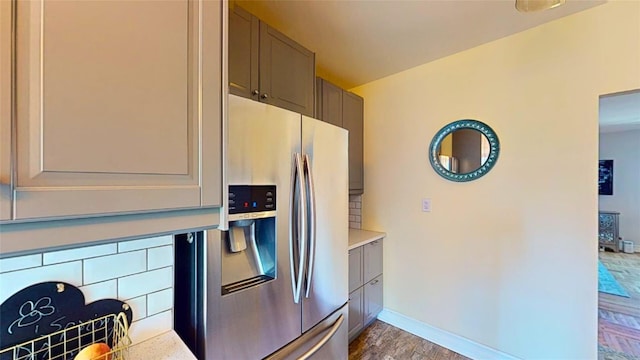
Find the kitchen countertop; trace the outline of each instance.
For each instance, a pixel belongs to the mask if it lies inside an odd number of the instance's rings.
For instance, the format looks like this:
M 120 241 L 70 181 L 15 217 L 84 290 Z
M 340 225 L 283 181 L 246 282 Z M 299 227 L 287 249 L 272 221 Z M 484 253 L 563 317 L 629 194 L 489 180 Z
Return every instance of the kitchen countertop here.
M 161 360 L 197 360 L 188 348 L 179 337 L 174 330 L 168 332 L 139 343 L 132 345 L 129 350 L 126 360 L 144 360 L 148 359 Z
M 373 241 L 381 239 L 385 237 L 387 233 L 366 230 L 356 229 L 349 229 L 349 243 L 348 250 L 351 250 L 357 247 L 364 245 Z

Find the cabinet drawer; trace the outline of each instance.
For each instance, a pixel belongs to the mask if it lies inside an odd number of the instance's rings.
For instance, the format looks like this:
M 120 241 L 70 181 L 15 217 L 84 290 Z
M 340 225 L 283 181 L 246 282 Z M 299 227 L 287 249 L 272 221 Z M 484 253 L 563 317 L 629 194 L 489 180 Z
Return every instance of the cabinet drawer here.
M 376 240 L 363 246 L 364 250 L 364 282 L 368 282 L 378 276 L 382 274 L 383 266 L 383 244 L 382 240 Z
M 363 284 L 362 259 L 362 247 L 359 247 L 349 251 L 349 292 L 352 292 Z
M 364 285 L 364 324 L 367 325 L 371 323 L 377 316 L 383 308 L 383 276 L 381 275 Z
M 348 320 L 349 328 L 348 326 L 349 341 L 353 340 L 359 333 L 364 327 L 363 294 L 364 287 L 360 287 L 360 288 L 353 292 L 349 296 L 349 316 Z

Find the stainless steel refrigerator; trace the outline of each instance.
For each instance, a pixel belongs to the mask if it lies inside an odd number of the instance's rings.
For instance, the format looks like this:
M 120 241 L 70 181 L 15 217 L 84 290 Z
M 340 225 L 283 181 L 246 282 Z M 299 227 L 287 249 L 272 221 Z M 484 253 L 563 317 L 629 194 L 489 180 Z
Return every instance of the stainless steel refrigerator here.
M 176 329 L 200 359 L 305 359 L 346 359 L 348 351 L 347 326 L 348 270 L 348 133 L 344 129 L 277 107 L 230 95 L 228 137 L 229 231 L 209 230 L 189 241 L 176 238 L 176 269 L 187 266 L 182 273 L 176 273 Z

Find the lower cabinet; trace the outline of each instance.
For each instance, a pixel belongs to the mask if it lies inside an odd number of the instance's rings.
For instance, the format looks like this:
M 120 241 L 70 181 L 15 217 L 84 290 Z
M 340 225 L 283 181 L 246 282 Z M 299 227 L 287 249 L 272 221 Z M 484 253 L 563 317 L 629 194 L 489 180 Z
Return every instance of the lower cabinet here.
M 349 341 L 355 338 L 364 328 L 364 311 L 363 294 L 365 288 L 361 287 L 354 291 L 349 294 L 349 329 L 348 327 L 349 335 Z
M 366 327 L 372 323 L 383 308 L 382 242 L 382 240 L 377 240 L 355 248 L 349 251 L 349 341 L 355 339 Z
M 364 294 L 367 295 L 363 297 L 364 305 L 364 324 L 365 326 L 369 324 L 375 320 L 377 316 L 383 308 L 383 279 L 382 275 L 380 275 L 374 279 L 363 286 L 364 290 Z

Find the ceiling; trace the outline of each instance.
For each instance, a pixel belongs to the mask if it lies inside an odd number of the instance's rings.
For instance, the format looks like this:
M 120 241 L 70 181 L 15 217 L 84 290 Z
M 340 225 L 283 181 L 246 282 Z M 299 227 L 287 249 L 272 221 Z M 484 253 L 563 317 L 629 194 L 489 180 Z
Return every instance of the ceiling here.
M 629 92 L 604 96 L 600 98 L 599 112 L 600 132 L 613 132 L 640 129 L 640 90 Z
M 235 2 L 267 23 L 316 53 L 316 67 L 317 75 L 347 89 L 489 42 L 586 9 L 604 3 L 606 0 L 567 0 L 565 5 L 549 10 L 532 13 L 521 13 L 515 10 L 515 0 L 342 0 L 241 0 Z

